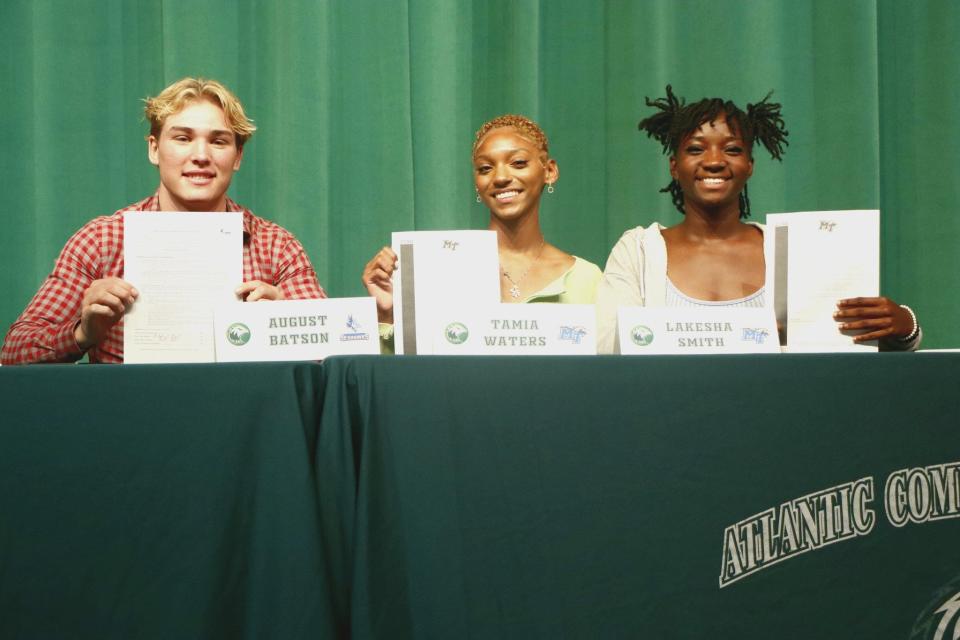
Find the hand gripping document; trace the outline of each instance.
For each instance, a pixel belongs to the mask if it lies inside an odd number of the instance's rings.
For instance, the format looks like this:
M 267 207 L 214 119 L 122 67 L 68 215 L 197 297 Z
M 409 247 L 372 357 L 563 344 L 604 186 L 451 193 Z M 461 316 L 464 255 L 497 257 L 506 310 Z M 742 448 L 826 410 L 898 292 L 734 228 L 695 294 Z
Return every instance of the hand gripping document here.
M 392 233 L 392 247 L 398 257 L 399 266 L 393 275 L 395 338 L 395 353 L 400 354 L 433 354 L 433 338 L 431 334 L 434 319 L 444 308 L 462 306 L 494 305 L 500 302 L 499 279 L 499 258 L 496 233 L 492 231 L 415 231 Z
M 877 341 L 859 344 L 853 342 L 850 334 L 841 333 L 833 316 L 838 301 L 845 298 L 879 296 L 879 210 L 853 210 L 768 214 L 766 218 L 765 246 L 767 299 L 773 302 L 784 350 L 792 352 L 860 352 L 877 350 Z

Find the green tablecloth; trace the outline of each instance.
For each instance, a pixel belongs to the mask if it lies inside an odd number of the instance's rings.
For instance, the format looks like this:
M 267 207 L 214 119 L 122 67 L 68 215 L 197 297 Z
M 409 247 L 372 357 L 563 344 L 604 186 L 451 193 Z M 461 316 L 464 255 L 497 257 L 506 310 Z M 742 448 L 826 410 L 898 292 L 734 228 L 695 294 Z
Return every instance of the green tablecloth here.
M 4 367 L 0 372 L 3 415 L 0 430 L 0 637 L 32 639 L 101 638 L 297 638 L 333 636 L 330 590 L 319 552 L 319 516 L 312 456 L 320 407 L 320 366 L 312 364 Z
M 0 372 L 0 638 L 58 638 L 405 638 L 934 638 L 943 620 L 943 638 L 951 638 L 960 610 L 949 605 L 960 586 L 960 506 L 938 521 L 891 524 L 885 499 L 887 478 L 907 468 L 919 479 L 960 460 L 958 371 L 960 353 L 614 358 L 479 358 L 347 357 L 311 364 L 3 368 Z M 874 518 L 869 532 L 792 554 L 720 587 L 720 575 L 732 565 L 724 530 L 763 512 L 829 494 L 849 497 L 854 481 L 868 482 L 874 494 L 860 505 Z M 951 506 L 958 487 L 944 484 L 941 505 Z M 922 503 L 922 483 L 917 483 L 913 503 Z M 927 507 L 938 488 L 928 482 Z
M 332 359 L 325 364 L 326 404 L 322 420 L 318 468 L 325 519 L 325 540 L 343 545 L 327 550 L 327 561 L 337 561 L 338 582 L 351 585 L 350 627 L 357 638 L 932 638 L 943 613 L 934 611 L 960 590 L 960 519 L 892 526 L 886 517 L 883 496 L 887 476 L 896 470 L 960 461 L 958 354 L 866 354 L 858 355 L 515 359 L 383 358 Z M 819 491 L 868 477 L 872 479 L 874 523 L 871 532 L 788 557 L 720 589 L 725 529 L 750 516 Z M 336 488 L 355 481 L 354 497 Z

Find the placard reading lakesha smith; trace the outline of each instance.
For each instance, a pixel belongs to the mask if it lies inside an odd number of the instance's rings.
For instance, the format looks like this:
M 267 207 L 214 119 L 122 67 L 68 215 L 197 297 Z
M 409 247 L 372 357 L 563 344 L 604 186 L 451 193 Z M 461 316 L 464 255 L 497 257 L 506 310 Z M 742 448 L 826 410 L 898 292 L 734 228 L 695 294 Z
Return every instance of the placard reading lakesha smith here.
M 527 304 L 510 304 L 499 303 L 492 305 L 452 308 L 445 308 L 434 318 L 431 332 L 433 353 L 452 355 L 594 355 L 596 351 L 596 313 L 593 305 L 535 303 Z
M 400 260 L 393 277 L 395 337 L 395 353 L 400 354 L 432 354 L 431 321 L 446 308 L 464 305 L 496 304 L 500 302 L 499 263 L 496 233 L 492 231 L 469 230 L 465 231 L 436 231 L 396 232 L 392 234 L 392 247 Z
M 769 308 L 747 308 L 723 309 L 621 307 L 618 314 L 621 353 L 628 355 L 665 354 L 756 353 L 779 353 L 780 349 L 773 310 Z
M 379 354 L 379 344 L 375 300 L 369 297 L 314 300 L 272 301 L 227 304 L 217 309 L 215 326 L 216 342 L 216 358 L 218 362 L 319 360 L 332 355 L 359 354 Z

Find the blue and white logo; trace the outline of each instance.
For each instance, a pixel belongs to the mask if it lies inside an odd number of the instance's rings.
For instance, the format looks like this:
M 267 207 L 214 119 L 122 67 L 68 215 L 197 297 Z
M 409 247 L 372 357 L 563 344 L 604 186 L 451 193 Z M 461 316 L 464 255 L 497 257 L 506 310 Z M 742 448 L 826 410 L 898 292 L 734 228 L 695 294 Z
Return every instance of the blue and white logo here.
M 580 344 L 582 339 L 586 334 L 587 332 L 585 328 L 581 326 L 561 326 L 559 339 L 562 341 L 568 341 L 576 344 Z
M 369 334 L 361 331 L 361 324 L 351 315 L 349 315 L 346 322 L 347 327 L 350 331 L 340 335 L 340 341 L 364 341 L 369 340 Z
M 752 328 L 744 327 L 742 330 L 742 341 L 747 342 L 752 342 L 758 344 L 764 344 L 769 334 L 767 330 L 760 328 Z

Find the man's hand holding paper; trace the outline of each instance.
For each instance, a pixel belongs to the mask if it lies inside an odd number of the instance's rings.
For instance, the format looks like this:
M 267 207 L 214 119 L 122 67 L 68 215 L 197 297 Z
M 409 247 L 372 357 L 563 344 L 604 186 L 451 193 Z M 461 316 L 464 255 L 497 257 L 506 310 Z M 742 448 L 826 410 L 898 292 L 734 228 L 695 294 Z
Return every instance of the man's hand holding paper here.
M 242 283 L 235 291 L 236 295 L 242 300 L 246 302 L 253 302 L 261 300 L 272 300 L 277 301 L 286 299 L 282 290 L 275 286 L 264 282 L 260 280 L 253 280 Z
M 133 304 L 139 293 L 133 285 L 118 277 L 110 277 L 102 279 L 94 280 L 84 293 L 81 305 L 81 319 L 74 332 L 78 346 L 85 350 L 101 343 L 105 338 L 108 332 L 122 317 Z

